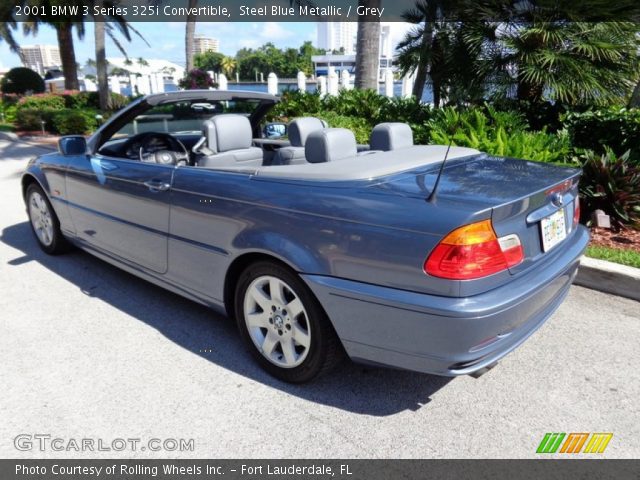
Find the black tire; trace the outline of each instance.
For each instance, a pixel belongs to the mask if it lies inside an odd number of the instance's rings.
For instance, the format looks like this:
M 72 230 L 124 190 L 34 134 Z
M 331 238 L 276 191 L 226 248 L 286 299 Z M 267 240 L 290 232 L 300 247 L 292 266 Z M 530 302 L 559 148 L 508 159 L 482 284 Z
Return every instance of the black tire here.
M 60 223 L 52 206 L 42 188 L 37 183 L 33 183 L 28 186 L 26 193 L 26 200 L 27 210 L 29 217 L 31 229 L 38 244 L 43 251 L 50 255 L 57 255 L 69 251 L 71 246 L 60 230 Z M 36 218 L 37 210 L 42 212 L 45 207 L 49 214 L 50 234 L 47 234 L 46 240 L 36 230 L 36 226 L 41 218 Z M 36 201 L 43 208 L 37 208 L 33 202 Z
M 326 314 L 313 294 L 295 272 L 277 263 L 268 261 L 261 261 L 249 266 L 240 276 L 236 287 L 234 303 L 236 321 L 242 337 L 248 349 L 259 364 L 272 376 L 289 383 L 302 383 L 307 382 L 331 370 L 344 358 L 343 348 Z M 250 333 L 245 316 L 245 303 L 251 303 L 253 297 L 247 297 L 249 289 L 266 278 L 278 279 L 285 284 L 283 298 L 288 294 L 290 299 L 292 292 L 300 301 L 304 310 L 298 316 L 289 320 L 294 326 L 289 338 L 296 338 L 295 331 L 301 331 L 297 327 L 301 325 L 306 327 L 310 338 L 308 349 L 302 345 L 297 345 L 295 340 L 290 344 L 295 345 L 296 355 L 301 363 L 295 366 L 279 366 L 265 356 L 253 339 L 262 332 L 265 337 L 271 332 L 276 339 L 278 330 L 273 318 L 269 318 L 269 324 L 264 327 L 259 326 L 252 329 L 254 333 Z M 278 357 L 284 362 L 283 343 L 277 344 L 270 357 Z M 283 327 L 284 335 L 280 331 L 280 338 L 283 342 L 288 332 Z M 269 316 L 278 315 L 275 305 L 272 312 L 268 312 Z M 266 309 L 260 308 L 256 314 L 261 315 Z M 291 326 L 288 322 L 285 326 L 291 332 Z M 298 350 L 302 350 L 303 354 L 298 354 Z M 267 288 L 271 297 L 270 287 Z

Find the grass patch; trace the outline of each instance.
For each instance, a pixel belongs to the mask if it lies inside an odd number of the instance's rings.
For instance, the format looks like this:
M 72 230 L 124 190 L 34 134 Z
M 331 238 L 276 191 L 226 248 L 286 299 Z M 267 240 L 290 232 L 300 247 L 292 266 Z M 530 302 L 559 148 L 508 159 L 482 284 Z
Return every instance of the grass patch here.
M 626 250 L 594 245 L 593 245 L 587 247 L 586 255 L 589 257 L 604 260 L 615 263 L 633 267 L 640 268 L 640 252 L 630 250 Z
M 15 127 L 12 124 L 0 123 L 0 131 L 7 132 L 13 132 L 15 131 Z

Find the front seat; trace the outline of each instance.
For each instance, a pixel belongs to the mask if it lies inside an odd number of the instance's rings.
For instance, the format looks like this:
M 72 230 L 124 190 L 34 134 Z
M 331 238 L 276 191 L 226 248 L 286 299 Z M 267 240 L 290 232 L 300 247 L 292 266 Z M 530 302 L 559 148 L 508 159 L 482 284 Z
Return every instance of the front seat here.
M 305 154 L 305 145 L 309 134 L 327 127 L 326 122 L 314 117 L 303 117 L 295 119 L 291 122 L 288 128 L 288 135 L 291 146 L 283 147 L 278 150 L 274 156 L 271 165 L 285 165 L 302 164 L 306 163 Z
M 370 138 L 370 151 L 389 151 L 407 148 L 413 146 L 413 135 L 410 126 L 404 123 L 395 122 L 395 123 L 387 122 L 389 123 L 380 123 L 373 128 Z
M 247 117 L 237 114 L 219 114 L 203 122 L 203 135 L 206 140 L 206 148 L 200 150 L 201 154 L 197 160 L 198 167 L 212 168 L 228 166 L 261 166 L 263 161 L 263 153 L 262 149 L 252 146 L 253 138 L 251 124 Z

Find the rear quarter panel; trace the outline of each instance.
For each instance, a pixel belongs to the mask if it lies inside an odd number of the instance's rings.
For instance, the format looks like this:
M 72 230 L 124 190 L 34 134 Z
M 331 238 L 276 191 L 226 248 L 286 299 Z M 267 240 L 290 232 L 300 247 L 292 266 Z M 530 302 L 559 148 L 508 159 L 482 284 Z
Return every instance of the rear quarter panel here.
M 221 301 L 224 287 L 219 280 L 233 260 L 246 253 L 263 252 L 280 259 L 299 272 L 337 277 L 402 289 L 453 296 L 457 295 L 459 282 L 446 282 L 425 276 L 422 265 L 428 254 L 442 236 L 456 226 L 472 221 L 479 216 L 490 217 L 490 210 L 470 214 L 466 211 L 429 204 L 422 199 L 390 195 L 368 187 L 370 182 L 337 185 L 314 182 L 284 182 L 242 174 L 191 168 L 179 168 L 174 176 L 169 255 L 169 274 L 172 280 L 184 285 L 192 282 L 199 291 Z

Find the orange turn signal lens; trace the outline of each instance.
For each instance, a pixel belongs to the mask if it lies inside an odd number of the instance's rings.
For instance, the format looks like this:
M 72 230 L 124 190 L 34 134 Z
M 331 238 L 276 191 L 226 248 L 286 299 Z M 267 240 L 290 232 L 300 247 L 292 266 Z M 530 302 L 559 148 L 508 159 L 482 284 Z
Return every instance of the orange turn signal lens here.
M 523 261 L 524 254 L 519 237 L 513 234 L 498 238 L 489 219 L 458 228 L 447 235 L 435 248 L 424 263 L 424 272 L 437 277 L 455 280 L 465 280 L 481 278 L 507 269 L 516 265 Z

